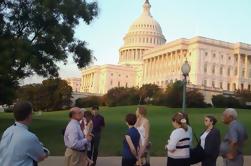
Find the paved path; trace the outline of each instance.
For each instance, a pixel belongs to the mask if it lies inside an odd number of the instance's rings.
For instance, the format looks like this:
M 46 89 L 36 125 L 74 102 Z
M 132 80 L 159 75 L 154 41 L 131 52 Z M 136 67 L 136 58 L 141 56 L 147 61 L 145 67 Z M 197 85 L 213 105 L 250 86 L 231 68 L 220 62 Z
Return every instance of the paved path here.
M 98 159 L 97 166 L 120 166 L 121 164 L 121 157 L 99 157 Z M 64 166 L 64 157 L 60 156 L 51 156 L 44 161 L 39 164 L 39 166 Z M 164 157 L 151 157 L 151 165 L 154 166 L 165 166 L 166 164 L 166 158 Z M 246 156 L 245 159 L 245 165 L 243 166 L 250 166 L 251 160 L 251 156 Z M 217 166 L 222 166 L 222 158 L 219 158 L 218 161 Z M 195 165 L 198 166 L 200 165 Z

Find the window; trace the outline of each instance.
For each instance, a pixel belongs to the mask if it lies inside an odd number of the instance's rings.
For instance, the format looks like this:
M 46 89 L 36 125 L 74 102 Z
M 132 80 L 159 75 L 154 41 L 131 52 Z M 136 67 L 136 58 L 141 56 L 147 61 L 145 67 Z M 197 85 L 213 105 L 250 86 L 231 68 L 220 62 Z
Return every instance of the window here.
M 242 72 L 242 76 L 245 77 L 245 69 L 243 69 Z
M 245 89 L 244 88 L 244 84 L 242 82 L 241 86 L 241 90 Z
M 228 71 L 228 76 L 230 76 L 230 74 L 231 70 L 229 66 Z
M 230 83 L 228 83 L 227 86 L 227 90 L 230 91 Z
M 236 66 L 235 71 L 235 76 L 237 76 L 238 71 Z
M 223 57 L 225 56 L 221 55 L 221 59 L 223 59 Z
M 212 81 L 212 87 L 215 88 L 215 81 Z
M 220 70 L 220 75 L 223 75 L 223 67 L 221 65 Z
M 205 64 L 204 67 L 204 73 L 207 73 L 207 64 Z
M 220 82 L 220 88 L 223 89 L 223 84 L 224 83 Z
M 234 82 L 233 86 L 233 90 L 236 90 L 236 84 Z
M 251 85 L 249 83 L 248 88 L 249 92 L 251 89 Z
M 126 81 L 126 89 L 128 87 L 128 83 Z
M 120 87 L 120 81 L 118 81 L 118 87 Z
M 212 74 L 215 74 L 215 67 L 216 69 L 215 65 L 213 65 L 212 70 Z
M 113 83 L 112 79 L 110 82 L 110 85 L 114 84 Z
M 209 55 L 208 54 L 208 52 L 205 52 L 205 56 Z
M 113 73 L 111 73 L 111 76 L 113 76 Z
M 204 80 L 203 86 L 204 85 L 206 88 L 207 84 L 207 80 Z
M 213 55 L 213 58 L 217 57 L 216 56 L 215 52 Z

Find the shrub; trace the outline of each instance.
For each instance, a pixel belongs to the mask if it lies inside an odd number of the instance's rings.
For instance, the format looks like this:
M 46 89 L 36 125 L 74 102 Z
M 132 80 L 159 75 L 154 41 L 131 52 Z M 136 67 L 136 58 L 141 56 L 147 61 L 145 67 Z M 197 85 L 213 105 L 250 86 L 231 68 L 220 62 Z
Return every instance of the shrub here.
M 109 90 L 105 96 L 106 101 L 104 102 L 109 106 L 115 106 L 130 105 L 134 105 L 139 103 L 139 93 L 138 89 L 134 88 L 127 88 L 121 87 L 117 87 Z
M 237 98 L 233 97 L 228 97 L 221 95 L 216 95 L 212 97 L 212 102 L 214 106 L 214 107 L 221 108 L 231 107 L 234 108 L 240 108 L 241 106 L 240 102 Z
M 204 98 L 203 94 L 202 94 L 197 90 L 192 90 L 188 91 L 186 95 L 187 103 L 186 102 L 187 107 L 198 108 L 206 107 L 206 103 L 204 102 Z
M 75 106 L 82 108 L 90 107 L 94 105 L 101 105 L 102 103 L 102 97 L 100 96 L 87 96 L 89 97 L 79 98 L 75 101 Z

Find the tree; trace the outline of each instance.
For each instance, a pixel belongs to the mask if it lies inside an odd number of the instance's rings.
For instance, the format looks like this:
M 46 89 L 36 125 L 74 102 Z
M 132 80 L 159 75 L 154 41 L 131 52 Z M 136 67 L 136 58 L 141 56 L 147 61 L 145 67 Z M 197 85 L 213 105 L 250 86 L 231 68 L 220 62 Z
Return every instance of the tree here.
M 161 93 L 161 90 L 158 85 L 152 84 L 147 84 L 143 85 L 139 90 L 140 96 L 140 101 L 139 103 L 141 104 L 145 102 L 146 103 L 147 103 L 146 99 L 148 98 L 150 99 L 156 96 L 160 93 Z
M 166 100 L 166 105 L 170 107 L 181 107 L 182 105 L 182 98 L 183 82 L 181 81 L 176 81 L 175 83 L 171 84 L 168 85 L 166 89 L 166 90 L 165 94 L 166 92 L 165 98 L 166 96 L 165 102 Z
M 190 90 L 186 93 L 187 103 L 186 102 L 187 107 L 197 108 L 206 107 L 206 103 L 204 101 L 204 97 L 202 93 L 201 94 L 198 90 L 192 89 L 194 90 Z
M 110 89 L 105 96 L 106 100 L 107 100 L 106 103 L 108 106 L 113 106 L 130 105 L 134 105 L 139 103 L 139 93 L 138 89 L 132 88 L 117 87 Z
M 18 89 L 17 94 L 18 100 L 27 100 L 31 102 L 35 111 L 41 110 L 46 111 L 58 110 L 63 108 L 66 107 L 70 107 L 71 103 L 72 92 L 72 88 L 68 85 L 66 81 L 56 78 L 58 79 L 51 79 L 45 80 L 40 84 L 34 84 L 22 86 L 22 87 Z
M 67 63 L 68 56 L 71 55 L 79 68 L 84 67 L 93 59 L 92 53 L 86 46 L 86 42 L 78 40 L 74 38 L 75 28 L 82 19 L 88 25 L 97 16 L 98 12 L 97 2 L 87 2 L 84 0 L 0 0 L 0 82 L 0 104 L 7 103 L 11 103 L 14 96 L 15 90 L 19 84 L 19 80 L 29 76 L 35 73 L 41 76 L 47 77 L 49 76 L 58 77 L 58 67 L 55 62 L 62 62 Z

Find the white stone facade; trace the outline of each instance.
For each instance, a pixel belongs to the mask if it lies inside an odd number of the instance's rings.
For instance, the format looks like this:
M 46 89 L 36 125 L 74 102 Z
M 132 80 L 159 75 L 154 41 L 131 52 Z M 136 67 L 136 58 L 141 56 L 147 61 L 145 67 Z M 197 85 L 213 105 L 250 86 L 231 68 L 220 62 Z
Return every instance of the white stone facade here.
M 214 94 L 219 92 L 228 91 L 233 91 L 236 89 L 251 89 L 251 45 L 242 43 L 231 43 L 207 38 L 198 36 L 190 39 L 183 38 L 173 41 L 167 43 L 159 24 L 152 16 L 150 12 L 151 4 L 146 0 L 143 6 L 143 11 L 141 15 L 130 27 L 128 32 L 124 38 L 124 44 L 119 51 L 119 65 L 108 65 L 88 67 L 82 70 L 81 88 L 81 92 L 86 92 L 104 94 L 110 89 L 114 87 L 139 87 L 144 84 L 153 83 L 163 87 L 172 82 L 183 79 L 181 71 L 181 67 L 186 58 L 191 66 L 191 71 L 189 75 L 189 86 L 193 88 L 197 87 L 202 90 L 209 91 Z
M 65 79 L 68 84 L 68 85 L 72 87 L 73 92 L 80 92 L 81 83 L 81 79 L 79 78 L 69 78 Z

